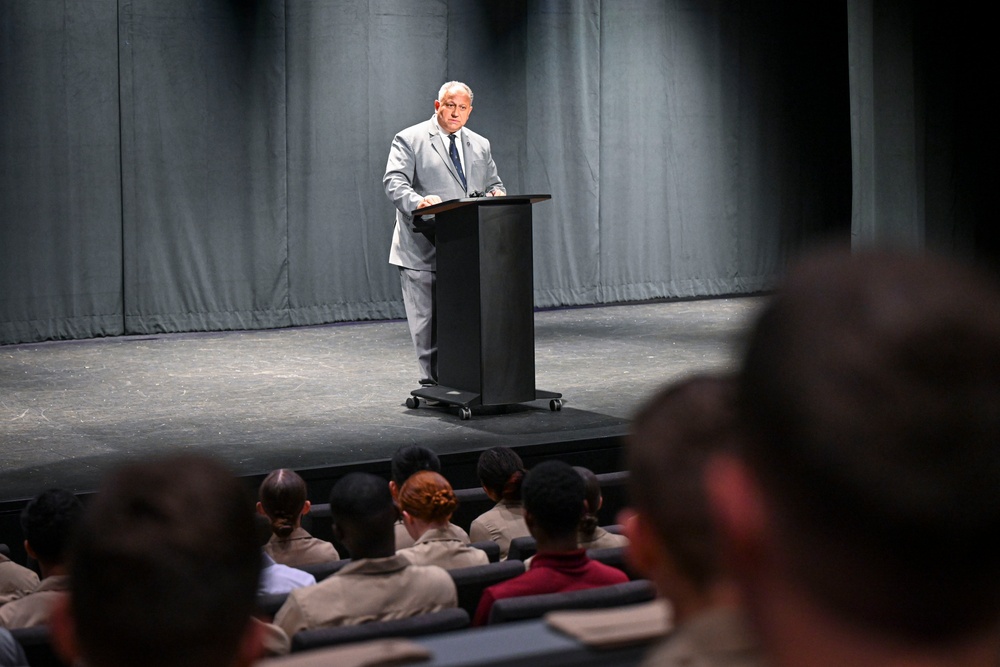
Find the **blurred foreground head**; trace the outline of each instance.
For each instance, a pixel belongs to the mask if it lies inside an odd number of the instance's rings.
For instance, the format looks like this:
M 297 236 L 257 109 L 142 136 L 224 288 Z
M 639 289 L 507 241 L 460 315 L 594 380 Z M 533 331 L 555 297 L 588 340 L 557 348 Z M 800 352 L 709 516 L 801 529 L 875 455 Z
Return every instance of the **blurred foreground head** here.
M 731 565 L 738 572 L 766 629 L 780 617 L 800 625 L 806 617 L 789 600 L 805 601 L 820 616 L 902 645 L 932 647 L 953 645 L 995 631 L 1000 615 L 1000 563 L 992 546 L 1000 529 L 1000 291 L 986 276 L 939 259 L 882 253 L 849 254 L 829 251 L 810 257 L 794 268 L 752 329 L 740 378 L 738 402 L 744 435 L 739 455 L 712 467 L 709 486 Z
M 247 664 L 257 653 L 256 634 L 251 622 L 260 569 L 260 549 L 255 535 L 252 499 L 247 489 L 219 461 L 195 455 L 181 455 L 127 465 L 108 476 L 87 509 L 70 558 L 71 589 L 69 606 L 54 625 L 53 631 L 64 652 L 95 667 L 144 664 L 154 666 Z

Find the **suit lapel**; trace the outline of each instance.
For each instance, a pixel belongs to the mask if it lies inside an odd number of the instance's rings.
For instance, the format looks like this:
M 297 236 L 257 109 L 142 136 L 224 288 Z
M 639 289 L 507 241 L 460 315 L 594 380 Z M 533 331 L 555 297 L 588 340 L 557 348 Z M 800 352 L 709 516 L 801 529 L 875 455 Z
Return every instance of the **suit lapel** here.
M 439 132 L 436 125 L 431 119 L 430 138 L 432 147 L 442 160 L 448 170 L 461 188 L 461 180 L 451 160 L 448 147 L 440 131 Z M 464 151 L 464 144 L 461 149 Z M 467 178 L 468 183 L 468 174 L 466 174 Z

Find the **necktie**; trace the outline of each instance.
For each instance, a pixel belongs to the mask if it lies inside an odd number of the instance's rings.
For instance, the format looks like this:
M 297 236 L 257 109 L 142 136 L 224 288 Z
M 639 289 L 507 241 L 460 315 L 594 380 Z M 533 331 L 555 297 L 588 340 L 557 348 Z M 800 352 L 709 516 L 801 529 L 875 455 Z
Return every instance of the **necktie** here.
M 449 151 L 451 159 L 456 169 L 464 190 L 467 192 L 468 188 L 466 179 L 456 145 L 455 134 L 450 135 L 450 147 Z

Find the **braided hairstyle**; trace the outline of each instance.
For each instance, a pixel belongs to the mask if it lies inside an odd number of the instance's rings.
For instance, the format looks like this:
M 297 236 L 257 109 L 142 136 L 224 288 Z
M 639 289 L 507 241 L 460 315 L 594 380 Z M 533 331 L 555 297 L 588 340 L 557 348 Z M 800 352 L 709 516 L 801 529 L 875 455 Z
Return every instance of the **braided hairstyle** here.
M 271 522 L 271 529 L 276 537 L 287 538 L 298 526 L 301 519 L 301 514 L 307 498 L 307 489 L 305 481 L 296 473 L 289 469 L 278 469 L 271 472 L 263 481 L 259 490 L 259 498 L 261 505 Z
M 412 475 L 403 485 L 400 491 L 398 500 L 402 509 L 412 516 L 431 523 L 443 523 L 448 521 L 451 517 L 458 505 L 458 501 L 449 482 L 441 474 L 431 471 L 421 471 Z

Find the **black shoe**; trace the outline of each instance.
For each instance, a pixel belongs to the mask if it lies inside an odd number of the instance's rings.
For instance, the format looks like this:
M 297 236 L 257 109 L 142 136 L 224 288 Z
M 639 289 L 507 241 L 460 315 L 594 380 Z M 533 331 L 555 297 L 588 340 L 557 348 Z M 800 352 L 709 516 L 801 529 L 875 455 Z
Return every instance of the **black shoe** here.
M 419 384 L 424 387 L 436 386 L 439 384 L 436 380 L 429 378 L 424 378 L 419 380 Z

